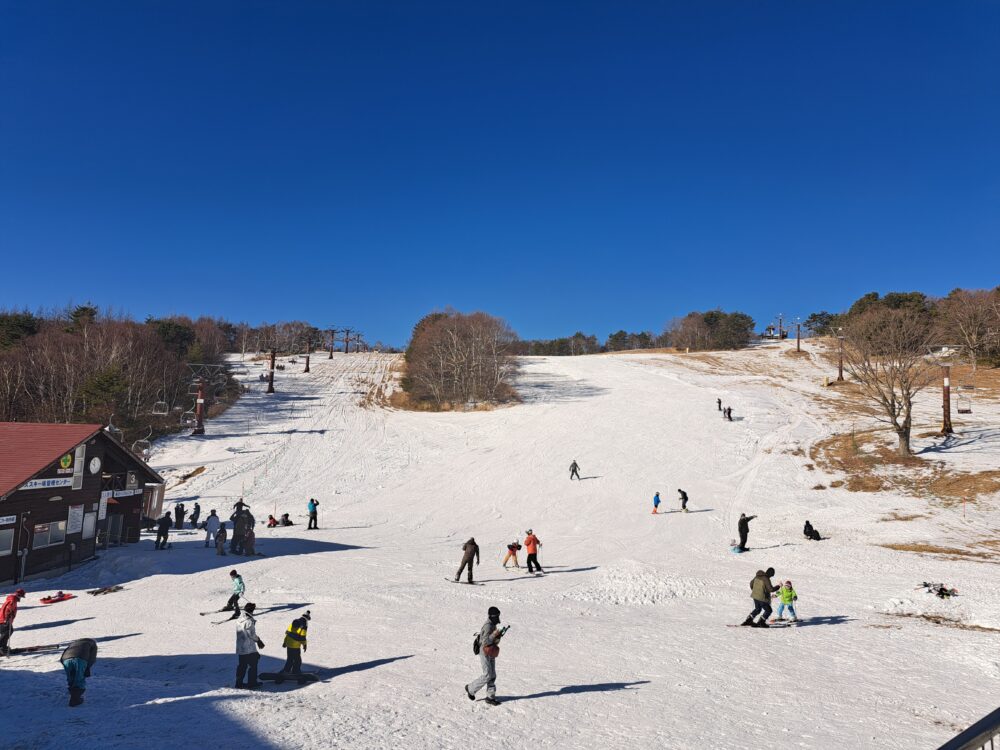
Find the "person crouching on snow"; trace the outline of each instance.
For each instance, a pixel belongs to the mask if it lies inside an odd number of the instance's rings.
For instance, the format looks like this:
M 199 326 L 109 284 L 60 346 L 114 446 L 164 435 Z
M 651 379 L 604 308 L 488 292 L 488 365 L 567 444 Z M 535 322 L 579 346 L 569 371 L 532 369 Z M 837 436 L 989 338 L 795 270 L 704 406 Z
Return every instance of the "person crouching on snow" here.
M 515 540 L 515 541 L 507 545 L 507 553 L 502 563 L 504 568 L 507 568 L 507 564 L 509 560 L 513 559 L 514 567 L 516 568 L 520 568 L 517 557 L 517 553 L 522 547 L 519 542 Z

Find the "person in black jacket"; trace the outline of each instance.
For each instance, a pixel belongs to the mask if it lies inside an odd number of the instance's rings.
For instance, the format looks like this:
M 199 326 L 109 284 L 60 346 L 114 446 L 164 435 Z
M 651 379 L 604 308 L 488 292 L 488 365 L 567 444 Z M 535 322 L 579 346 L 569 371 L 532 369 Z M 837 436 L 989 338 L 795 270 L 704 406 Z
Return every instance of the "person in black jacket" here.
M 86 688 L 85 678 L 91 676 L 91 669 L 96 661 L 97 651 L 97 642 L 93 639 L 85 638 L 72 641 L 63 652 L 60 659 L 66 673 L 70 697 L 69 706 L 77 706 L 83 703 L 83 694 Z
M 463 551 L 463 555 L 460 567 L 455 577 L 456 582 L 459 580 L 463 571 L 468 567 L 468 583 L 473 583 L 473 558 L 477 566 L 479 563 L 479 547 L 474 538 L 470 538 L 462 547 Z
M 201 511 L 199 503 L 195 501 L 194 507 L 189 517 L 192 529 L 197 529 Z
M 168 534 L 173 522 L 169 513 L 167 511 L 159 520 L 156 540 L 154 549 L 166 549 L 168 541 Z
M 756 518 L 756 516 L 747 516 L 741 513 L 738 523 L 739 542 L 738 551 L 743 552 L 747 551 L 746 546 L 748 535 L 750 521 Z
M 687 508 L 688 498 L 688 494 L 682 489 L 678 489 L 679 497 L 681 504 L 681 508 L 682 512 L 688 512 Z
M 814 541 L 818 541 L 822 538 L 819 533 L 811 524 L 809 520 L 806 520 L 803 531 L 805 537 L 809 539 Z

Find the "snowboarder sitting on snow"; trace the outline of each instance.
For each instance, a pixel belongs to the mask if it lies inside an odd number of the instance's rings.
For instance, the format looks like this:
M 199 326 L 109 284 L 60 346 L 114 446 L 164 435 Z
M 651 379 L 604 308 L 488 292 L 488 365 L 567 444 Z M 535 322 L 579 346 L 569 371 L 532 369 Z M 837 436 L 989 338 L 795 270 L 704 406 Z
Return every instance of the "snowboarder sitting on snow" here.
M 91 676 L 91 669 L 96 661 L 97 651 L 97 642 L 93 639 L 85 638 L 72 641 L 63 652 L 60 659 L 65 671 L 70 695 L 69 706 L 77 706 L 83 703 L 83 694 L 86 688 L 85 678 Z
M 301 673 L 302 659 L 302 653 L 307 650 L 307 633 L 309 624 L 311 620 L 311 614 L 308 610 L 301 617 L 293 620 L 286 632 L 283 644 L 286 649 L 286 661 L 281 671 L 285 674 L 296 675 Z M 284 681 L 280 678 L 275 681 L 280 684 Z
M 741 513 L 738 523 L 739 542 L 738 551 L 742 553 L 747 551 L 746 546 L 749 528 L 749 522 L 757 517 L 755 516 L 747 516 Z
M 158 530 L 154 549 L 166 549 L 169 531 L 173 523 L 169 512 L 167 512 L 159 519 L 158 526 Z
M 507 545 L 507 553 L 503 561 L 503 567 L 507 569 L 507 564 L 508 560 L 513 559 L 515 568 L 520 568 L 517 557 L 517 552 L 522 548 L 519 542 L 515 540 L 515 541 Z
M 295 524 L 290 520 L 288 512 L 281 516 L 279 523 L 280 526 L 290 526 Z
M 779 602 L 776 620 L 783 621 L 783 613 L 786 607 L 791 615 L 791 622 L 798 622 L 797 614 L 795 610 L 794 603 L 797 599 L 797 595 L 790 580 L 786 580 L 777 593 Z
M 765 571 L 758 571 L 750 583 L 754 608 L 741 625 L 756 627 L 768 627 L 767 621 L 772 612 L 770 600 L 775 588 L 770 579 L 775 573 L 774 568 L 769 568 Z M 760 621 L 755 621 L 756 615 L 763 613 Z
M 682 489 L 678 489 L 679 497 L 681 504 L 681 510 L 686 513 L 688 512 L 687 506 L 688 500 L 688 496 L 686 492 Z
M 480 554 L 479 547 L 474 538 L 470 537 L 470 539 L 462 545 L 463 555 L 460 567 L 455 577 L 456 582 L 459 580 L 463 571 L 468 567 L 468 583 L 473 583 L 473 559 L 475 559 L 475 564 L 479 566 L 479 561 Z
M 580 480 L 579 467 L 577 463 L 574 459 L 570 466 L 570 479 L 572 480 L 574 477 L 578 480 Z
M 487 690 L 487 697 L 484 701 L 492 705 L 498 705 L 499 701 L 495 697 L 496 690 L 495 686 L 496 676 L 495 661 L 499 654 L 499 643 L 504 631 L 500 629 L 500 610 L 492 605 L 488 610 L 488 619 L 481 629 L 478 636 L 479 648 L 479 656 L 483 672 L 481 676 L 471 683 L 465 686 L 465 691 L 468 698 L 474 701 L 476 693 L 485 686 Z
M 268 519 L 266 524 L 267 528 L 273 528 L 278 526 L 278 522 L 273 515 L 268 515 Z
M 258 648 L 264 648 L 264 643 L 256 634 L 256 619 L 252 616 L 256 605 L 252 602 L 247 602 L 237 624 L 236 639 L 236 651 L 238 659 L 235 688 L 240 689 L 244 688 L 253 689 L 262 686 L 257 677 L 257 669 L 260 656 Z
M 818 541 L 822 538 L 819 533 L 811 524 L 809 520 L 806 520 L 803 531 L 805 537 L 809 539 L 814 541 Z
M 234 568 L 229 574 L 231 578 L 233 587 L 233 593 L 221 611 L 234 611 L 234 618 L 240 614 L 239 598 L 245 593 L 245 583 L 241 577 Z
M 660 504 L 660 496 L 659 492 L 655 492 L 653 499 L 653 507 L 652 514 L 658 514 L 658 508 Z
M 25 597 L 26 593 L 23 588 L 20 588 L 13 593 L 8 595 L 0 609 L 0 655 L 10 656 L 9 640 L 13 632 L 13 626 L 20 600 Z

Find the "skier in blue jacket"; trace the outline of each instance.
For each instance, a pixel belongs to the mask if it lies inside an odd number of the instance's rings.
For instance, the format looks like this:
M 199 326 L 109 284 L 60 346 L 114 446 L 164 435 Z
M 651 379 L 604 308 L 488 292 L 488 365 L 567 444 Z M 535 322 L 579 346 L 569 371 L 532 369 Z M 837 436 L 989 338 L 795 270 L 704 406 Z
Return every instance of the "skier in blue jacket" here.
M 309 516 L 309 520 L 307 530 L 311 530 L 315 529 L 318 530 L 318 501 L 311 497 L 307 506 Z

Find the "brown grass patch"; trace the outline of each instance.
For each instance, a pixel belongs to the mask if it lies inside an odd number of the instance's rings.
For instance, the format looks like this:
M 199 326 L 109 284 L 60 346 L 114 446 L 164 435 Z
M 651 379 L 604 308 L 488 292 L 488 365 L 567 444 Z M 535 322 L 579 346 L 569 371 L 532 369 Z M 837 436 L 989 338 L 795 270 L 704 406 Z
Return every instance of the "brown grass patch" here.
M 928 555 L 940 555 L 952 560 L 992 560 L 995 555 L 985 552 L 976 552 L 960 548 L 946 547 L 920 542 L 912 543 L 890 543 L 878 545 L 883 547 L 897 551 L 910 552 Z
M 995 633 L 1000 631 L 1000 629 L 983 626 L 964 623 L 958 619 L 942 615 L 923 613 L 919 614 L 911 613 L 889 613 L 888 616 L 922 620 L 935 624 L 967 631 Z
M 811 488 L 814 490 L 825 490 L 826 486 L 820 483 L 815 485 Z
M 901 521 L 909 521 L 928 517 L 928 515 L 916 513 L 900 513 L 895 511 L 879 519 L 880 522 Z
M 200 466 L 189 472 L 181 477 L 171 488 L 175 488 L 179 486 L 189 480 L 201 474 L 206 470 L 206 466 Z
M 798 351 L 794 349 L 789 349 L 782 353 L 785 356 L 796 358 L 810 358 L 810 353 L 804 350 Z M 771 348 L 769 347 L 761 347 L 764 348 Z

